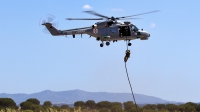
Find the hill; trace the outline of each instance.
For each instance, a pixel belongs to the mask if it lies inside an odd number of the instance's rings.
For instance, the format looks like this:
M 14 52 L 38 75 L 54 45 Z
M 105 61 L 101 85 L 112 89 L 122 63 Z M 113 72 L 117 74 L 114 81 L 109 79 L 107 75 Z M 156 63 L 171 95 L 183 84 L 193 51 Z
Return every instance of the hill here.
M 117 93 L 99 92 L 88 92 L 81 90 L 73 90 L 56 92 L 54 91 L 46 90 L 41 92 L 30 94 L 10 94 L 2 93 L 0 94 L 0 98 L 6 98 L 4 97 L 11 98 L 18 104 L 30 98 L 37 98 L 41 103 L 41 104 L 45 101 L 50 101 L 54 104 L 59 104 L 63 103 L 68 104 L 72 104 L 77 101 L 82 101 L 93 100 L 96 102 L 102 101 L 119 102 L 133 101 L 132 94 L 130 93 Z M 164 100 L 156 97 L 139 94 L 135 94 L 136 102 L 139 104 L 149 104 L 168 103 L 171 101 Z

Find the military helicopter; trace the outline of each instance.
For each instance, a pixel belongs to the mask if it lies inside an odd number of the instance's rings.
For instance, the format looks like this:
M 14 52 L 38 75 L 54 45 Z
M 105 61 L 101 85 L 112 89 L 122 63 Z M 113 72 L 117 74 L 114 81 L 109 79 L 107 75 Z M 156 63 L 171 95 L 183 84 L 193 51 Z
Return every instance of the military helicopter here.
M 136 27 L 135 25 L 128 21 L 126 21 L 123 23 L 118 20 L 135 19 L 140 19 L 138 18 L 130 18 L 130 17 L 142 15 L 151 13 L 158 12 L 158 10 L 153 11 L 149 12 L 134 15 L 119 17 L 111 17 L 105 16 L 96 12 L 92 11 L 83 11 L 86 13 L 101 17 L 102 18 L 65 18 L 68 20 L 103 20 L 105 21 L 97 22 L 93 25 L 89 27 L 78 28 L 74 29 L 62 30 L 58 30 L 54 24 L 52 23 L 53 19 L 52 17 L 48 17 L 48 22 L 47 22 L 43 19 L 39 22 L 43 25 L 45 25 L 49 32 L 54 36 L 61 36 L 72 35 L 72 36 L 74 39 L 76 34 L 81 34 L 81 38 L 82 36 L 82 34 L 87 34 L 95 38 L 96 38 L 97 41 L 101 41 L 100 46 L 100 47 L 104 47 L 104 41 L 108 47 L 109 46 L 111 41 L 116 42 L 120 40 L 128 41 L 128 46 L 132 46 L 131 45 L 130 41 L 135 39 L 148 40 L 148 39 L 150 36 L 150 34 L 142 29 L 141 30 Z

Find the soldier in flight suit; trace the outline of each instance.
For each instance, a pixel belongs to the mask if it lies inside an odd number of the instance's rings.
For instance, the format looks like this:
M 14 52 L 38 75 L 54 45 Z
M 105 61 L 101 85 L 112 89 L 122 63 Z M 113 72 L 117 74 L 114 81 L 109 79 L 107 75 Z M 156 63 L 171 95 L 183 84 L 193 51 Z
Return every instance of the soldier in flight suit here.
M 127 61 L 130 56 L 130 50 L 126 50 L 126 54 L 124 58 L 124 61 L 127 62 Z

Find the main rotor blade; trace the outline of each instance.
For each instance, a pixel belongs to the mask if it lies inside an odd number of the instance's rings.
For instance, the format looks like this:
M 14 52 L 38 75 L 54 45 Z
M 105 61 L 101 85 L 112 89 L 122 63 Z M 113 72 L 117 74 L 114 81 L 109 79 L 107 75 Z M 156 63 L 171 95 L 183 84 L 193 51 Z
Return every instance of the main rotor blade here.
M 143 19 L 141 18 L 123 18 L 119 20 L 123 20 L 136 19 Z M 118 19 L 120 18 L 115 18 Z
M 108 18 L 110 17 L 106 16 L 105 16 L 101 14 L 97 13 L 93 11 L 84 11 L 84 12 L 94 15 L 105 18 L 109 19 Z
M 67 20 L 103 20 L 103 18 L 67 18 Z
M 159 10 L 155 10 L 155 11 L 148 12 L 139 14 L 129 16 L 117 17 L 118 18 L 124 18 L 136 16 L 143 15 L 151 13 L 159 12 Z

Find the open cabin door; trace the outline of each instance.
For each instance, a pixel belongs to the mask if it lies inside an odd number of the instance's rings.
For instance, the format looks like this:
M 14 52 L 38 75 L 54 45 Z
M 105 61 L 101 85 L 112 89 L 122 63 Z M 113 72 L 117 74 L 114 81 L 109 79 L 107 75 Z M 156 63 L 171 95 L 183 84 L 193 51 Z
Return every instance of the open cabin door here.
M 119 26 L 119 36 L 131 36 L 130 27 L 128 26 Z

